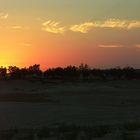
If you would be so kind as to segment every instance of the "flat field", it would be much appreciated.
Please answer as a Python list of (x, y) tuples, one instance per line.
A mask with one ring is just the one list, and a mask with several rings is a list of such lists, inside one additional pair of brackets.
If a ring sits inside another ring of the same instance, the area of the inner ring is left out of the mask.
[[(1, 130), (0, 136), (5, 134), (7, 135), (15, 130), (21, 130), (28, 131), (32, 130), (32, 133), (37, 135), (39, 140), (40, 139), (45, 137), (39, 137), (39, 132), (51, 131), (54, 132), (54, 129), (65, 129), (70, 131), (63, 132), (66, 140), (67, 140), (66, 135), (70, 134), (70, 132), (74, 130), (78, 130), (76, 139), (86, 137), (85, 139), (89, 140), (89, 136), (91, 134), (86, 135), (87, 129), (93, 134), (97, 130), (104, 134), (101, 137), (95, 134), (95, 135), (90, 137), (92, 139), (92, 138), (100, 140), (113, 140), (111, 139), (119, 140), (127, 138), (140, 139), (140, 97), (140, 80), (104, 81), (82, 82), (71, 82), (67, 83), (63, 82), (54, 82), (56, 83), (34, 81), (16, 80), (6, 80), (4, 81), (0, 81), (0, 132)], [(46, 137), (51, 140), (63, 139), (58, 136), (58, 132), (56, 138), (56, 134), (53, 133)], [(0, 139), (6, 139), (5, 137), (1, 137)], [(21, 137), (22, 135), (20, 131)]]

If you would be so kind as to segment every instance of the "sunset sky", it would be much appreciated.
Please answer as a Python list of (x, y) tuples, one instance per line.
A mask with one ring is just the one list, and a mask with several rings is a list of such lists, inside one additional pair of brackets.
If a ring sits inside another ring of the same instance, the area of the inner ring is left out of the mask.
[(0, 0), (0, 65), (4, 66), (15, 65), (21, 67), (29, 66), (36, 63), (41, 64), (41, 68), (44, 69), (50, 67), (73, 65), (79, 65), (82, 63), (87, 63), (91, 67), (105, 68), (118, 66), (132, 66), (136, 68), (140, 68), (140, 0)]

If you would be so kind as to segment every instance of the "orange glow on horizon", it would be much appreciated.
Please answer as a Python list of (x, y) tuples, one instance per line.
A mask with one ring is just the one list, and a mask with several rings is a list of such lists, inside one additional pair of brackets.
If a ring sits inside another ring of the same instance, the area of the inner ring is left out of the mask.
[[(136, 0), (128, 0), (127, 7), (125, 2), (113, 0), (104, 2), (92, 0), (84, 1), (85, 0), (67, 1), (61, 0), (59, 1), (55, 0), (51, 1), (37, 0), (32, 0), (28, 1), (24, 0), (17, 0), (13, 1), (5, 0), (0, 2), (1, 11), (0, 9), (0, 66), (9, 67), (7, 66), (28, 67), (35, 64), (40, 64), (41, 69), (44, 70), (47, 68), (58, 67), (64, 67), (70, 65), (78, 66), (82, 63), (87, 64), (92, 67), (102, 68), (106, 67), (123, 66), (129, 65), (138, 68), (140, 67), (139, 61), (140, 59), (140, 42), (139, 38), (140, 34), (140, 25), (139, 10), (140, 1)], [(120, 9), (115, 8), (113, 7), (117, 4), (121, 5)], [(65, 8), (68, 4), (70, 8)]]

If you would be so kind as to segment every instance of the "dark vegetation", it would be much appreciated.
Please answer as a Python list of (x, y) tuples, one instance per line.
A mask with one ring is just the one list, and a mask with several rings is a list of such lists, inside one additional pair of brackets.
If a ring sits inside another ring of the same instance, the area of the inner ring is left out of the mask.
[(44, 71), (41, 71), (40, 66), (41, 65), (36, 64), (35, 65), (23, 68), (20, 68), (16, 66), (9, 66), (8, 68), (2, 67), (0, 67), (0, 79), (34, 79), (59, 80), (100, 80), (127, 80), (136, 79), (140, 79), (140, 71), (139, 69), (135, 69), (131, 67), (126, 67), (122, 68), (118, 67), (107, 69), (92, 69), (86, 64), (82, 64), (78, 67), (74, 66), (68, 66), (64, 68), (60, 67), (54, 68), (50, 68)]
[[(72, 125), (74, 124), (68, 125), (60, 124), (60, 125), (53, 127), (45, 127), (30, 129), (16, 129), (18, 128), (6, 130), (0, 131), (0, 139), (5, 140), (14, 140), (12, 139), (19, 140), (43, 140), (47, 139), (58, 140), (91, 140), (95, 139), (102, 138), (106, 137), (106, 138), (110, 140), (111, 137), (107, 137), (106, 136), (110, 134), (119, 134), (115, 136), (117, 137), (112, 137), (112, 139), (127, 140), (135, 140), (135, 137), (136, 133), (131, 130), (127, 129), (126, 127), (122, 125), (120, 129), (117, 125), (103, 125), (93, 126), (95, 125), (87, 126), (82, 126)], [(132, 124), (134, 129), (135, 127), (136, 122), (131, 122), (131, 125), (128, 121), (125, 125), (126, 125), (131, 128)], [(140, 130), (140, 127), (137, 127), (136, 125), (136, 130)], [(113, 135), (109, 135), (111, 136)]]
[(31, 94), (27, 93), (19, 93), (21, 94), (17, 93), (14, 93), (10, 94), (12, 93), (8, 93), (6, 94), (0, 94), (0, 102), (6, 102), (4, 101), (9, 102), (25, 102), (29, 103), (27, 102), (33, 103), (37, 103), (50, 102), (54, 102), (54, 100), (50, 99), (50, 97), (44, 94), (40, 94), (30, 93)]

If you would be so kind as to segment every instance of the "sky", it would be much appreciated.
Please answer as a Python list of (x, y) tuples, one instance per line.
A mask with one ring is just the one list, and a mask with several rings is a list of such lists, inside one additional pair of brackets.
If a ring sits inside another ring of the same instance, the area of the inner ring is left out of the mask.
[(1, 0), (0, 3), (0, 65), (3, 66), (15, 65), (21, 67), (27, 67), (34, 64), (40, 64), (42, 69), (45, 69), (49, 67), (55, 67), (59, 66), (64, 67), (70, 65), (74, 65), (78, 66), (82, 63), (86, 63), (93, 68), (106, 68), (119, 66), (123, 67), (127, 66), (131, 66), (136, 68), (140, 68), (140, 14), (140, 0)]

